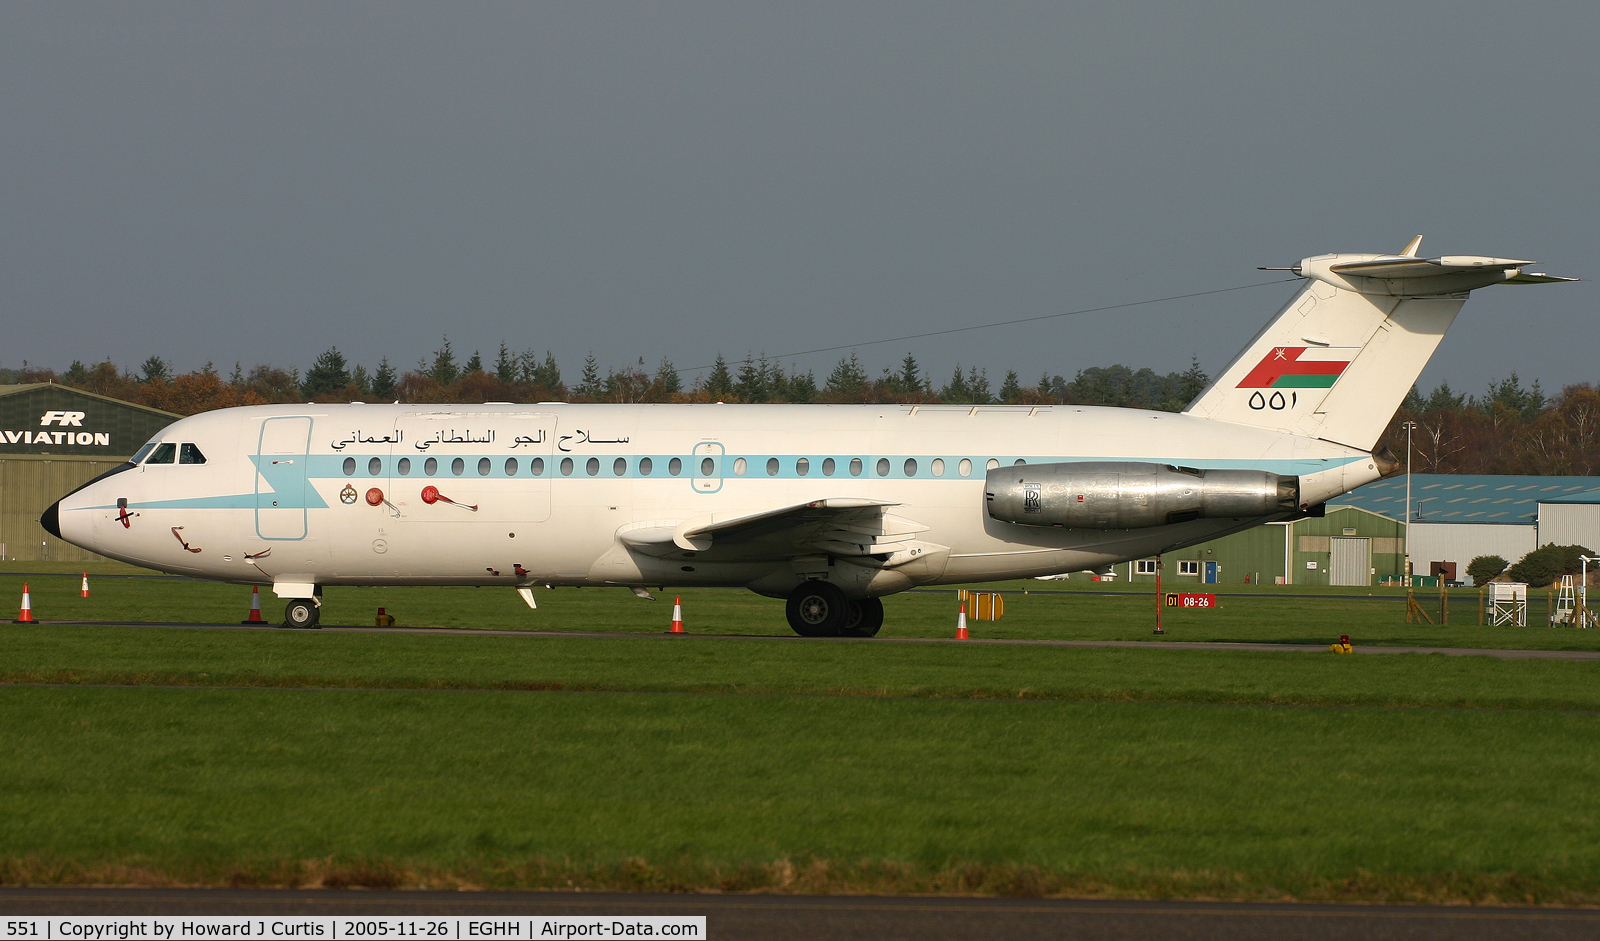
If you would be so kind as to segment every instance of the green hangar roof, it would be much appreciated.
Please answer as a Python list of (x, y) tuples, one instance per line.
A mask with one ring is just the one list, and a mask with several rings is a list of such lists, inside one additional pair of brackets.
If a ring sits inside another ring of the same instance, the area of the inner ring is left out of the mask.
[(127, 457), (152, 436), (182, 416), (53, 383), (40, 383), (21, 385), (0, 385), (0, 455), (50, 455), (59, 459), (97, 459)]
[[(1578, 476), (1412, 474), (1411, 481), (1412, 521), (1419, 522), (1496, 523), (1529, 525), (1537, 522), (1537, 504), (1555, 502), (1600, 502), (1600, 493), (1590, 495), (1589, 499), (1579, 499), (1589, 491), (1600, 491), (1600, 477)], [(1399, 475), (1369, 484), (1331, 501), (1330, 505), (1352, 505), (1398, 519), (1405, 515), (1406, 475)]]

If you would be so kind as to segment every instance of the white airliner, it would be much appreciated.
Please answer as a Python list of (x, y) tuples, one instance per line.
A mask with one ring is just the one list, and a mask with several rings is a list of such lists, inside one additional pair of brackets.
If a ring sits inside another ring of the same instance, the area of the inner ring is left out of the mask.
[(740, 586), (787, 602), (788, 622), (802, 636), (874, 635), (884, 621), (881, 597), (921, 585), (1015, 578), (1089, 569), (1172, 550), (1263, 523), (1318, 511), (1323, 502), (1398, 469), (1392, 456), (1371, 451), (1472, 288), (1573, 279), (1522, 272), (1531, 262), (1482, 256), (1417, 257), (1420, 236), (1398, 255), (1336, 254), (1307, 258), (1291, 269), (1306, 285), (1181, 414), (1087, 406), (542, 404), (536, 405), (287, 405), (235, 408), (194, 415), (169, 425), (126, 463), (60, 499), (40, 520), (50, 533), (98, 554), (159, 570), (239, 583), (266, 583), (287, 602), (286, 627), (315, 627), (324, 585), (620, 586)]

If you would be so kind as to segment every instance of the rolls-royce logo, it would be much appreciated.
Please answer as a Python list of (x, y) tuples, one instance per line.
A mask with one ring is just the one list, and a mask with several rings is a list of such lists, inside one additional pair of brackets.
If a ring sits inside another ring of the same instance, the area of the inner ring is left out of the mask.
[(1042, 513), (1042, 485), (1038, 483), (1025, 483), (1023, 485), (1023, 512), (1028, 513)]

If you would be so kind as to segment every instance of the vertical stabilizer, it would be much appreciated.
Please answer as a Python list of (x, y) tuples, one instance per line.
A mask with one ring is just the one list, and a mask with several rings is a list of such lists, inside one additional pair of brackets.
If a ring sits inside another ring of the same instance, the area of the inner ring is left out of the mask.
[(1509, 281), (1568, 280), (1521, 274), (1526, 261), (1478, 256), (1417, 257), (1420, 235), (1399, 255), (1339, 254), (1307, 258), (1292, 270), (1307, 282), (1248, 345), (1185, 410), (1187, 414), (1319, 438), (1370, 451), (1442, 339), (1471, 289)]

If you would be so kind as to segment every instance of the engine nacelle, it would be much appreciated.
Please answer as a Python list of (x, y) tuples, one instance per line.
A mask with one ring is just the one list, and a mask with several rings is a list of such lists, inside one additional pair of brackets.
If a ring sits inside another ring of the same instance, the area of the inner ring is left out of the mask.
[(1299, 497), (1299, 478), (1252, 470), (1214, 469), (1208, 470), (1149, 463), (1121, 462), (1074, 462), (1003, 466), (988, 472), (986, 482), (988, 514), (996, 520), (1026, 525), (1105, 530), (1139, 528), (1179, 523), (1202, 518), (1249, 518), (1296, 511)]

